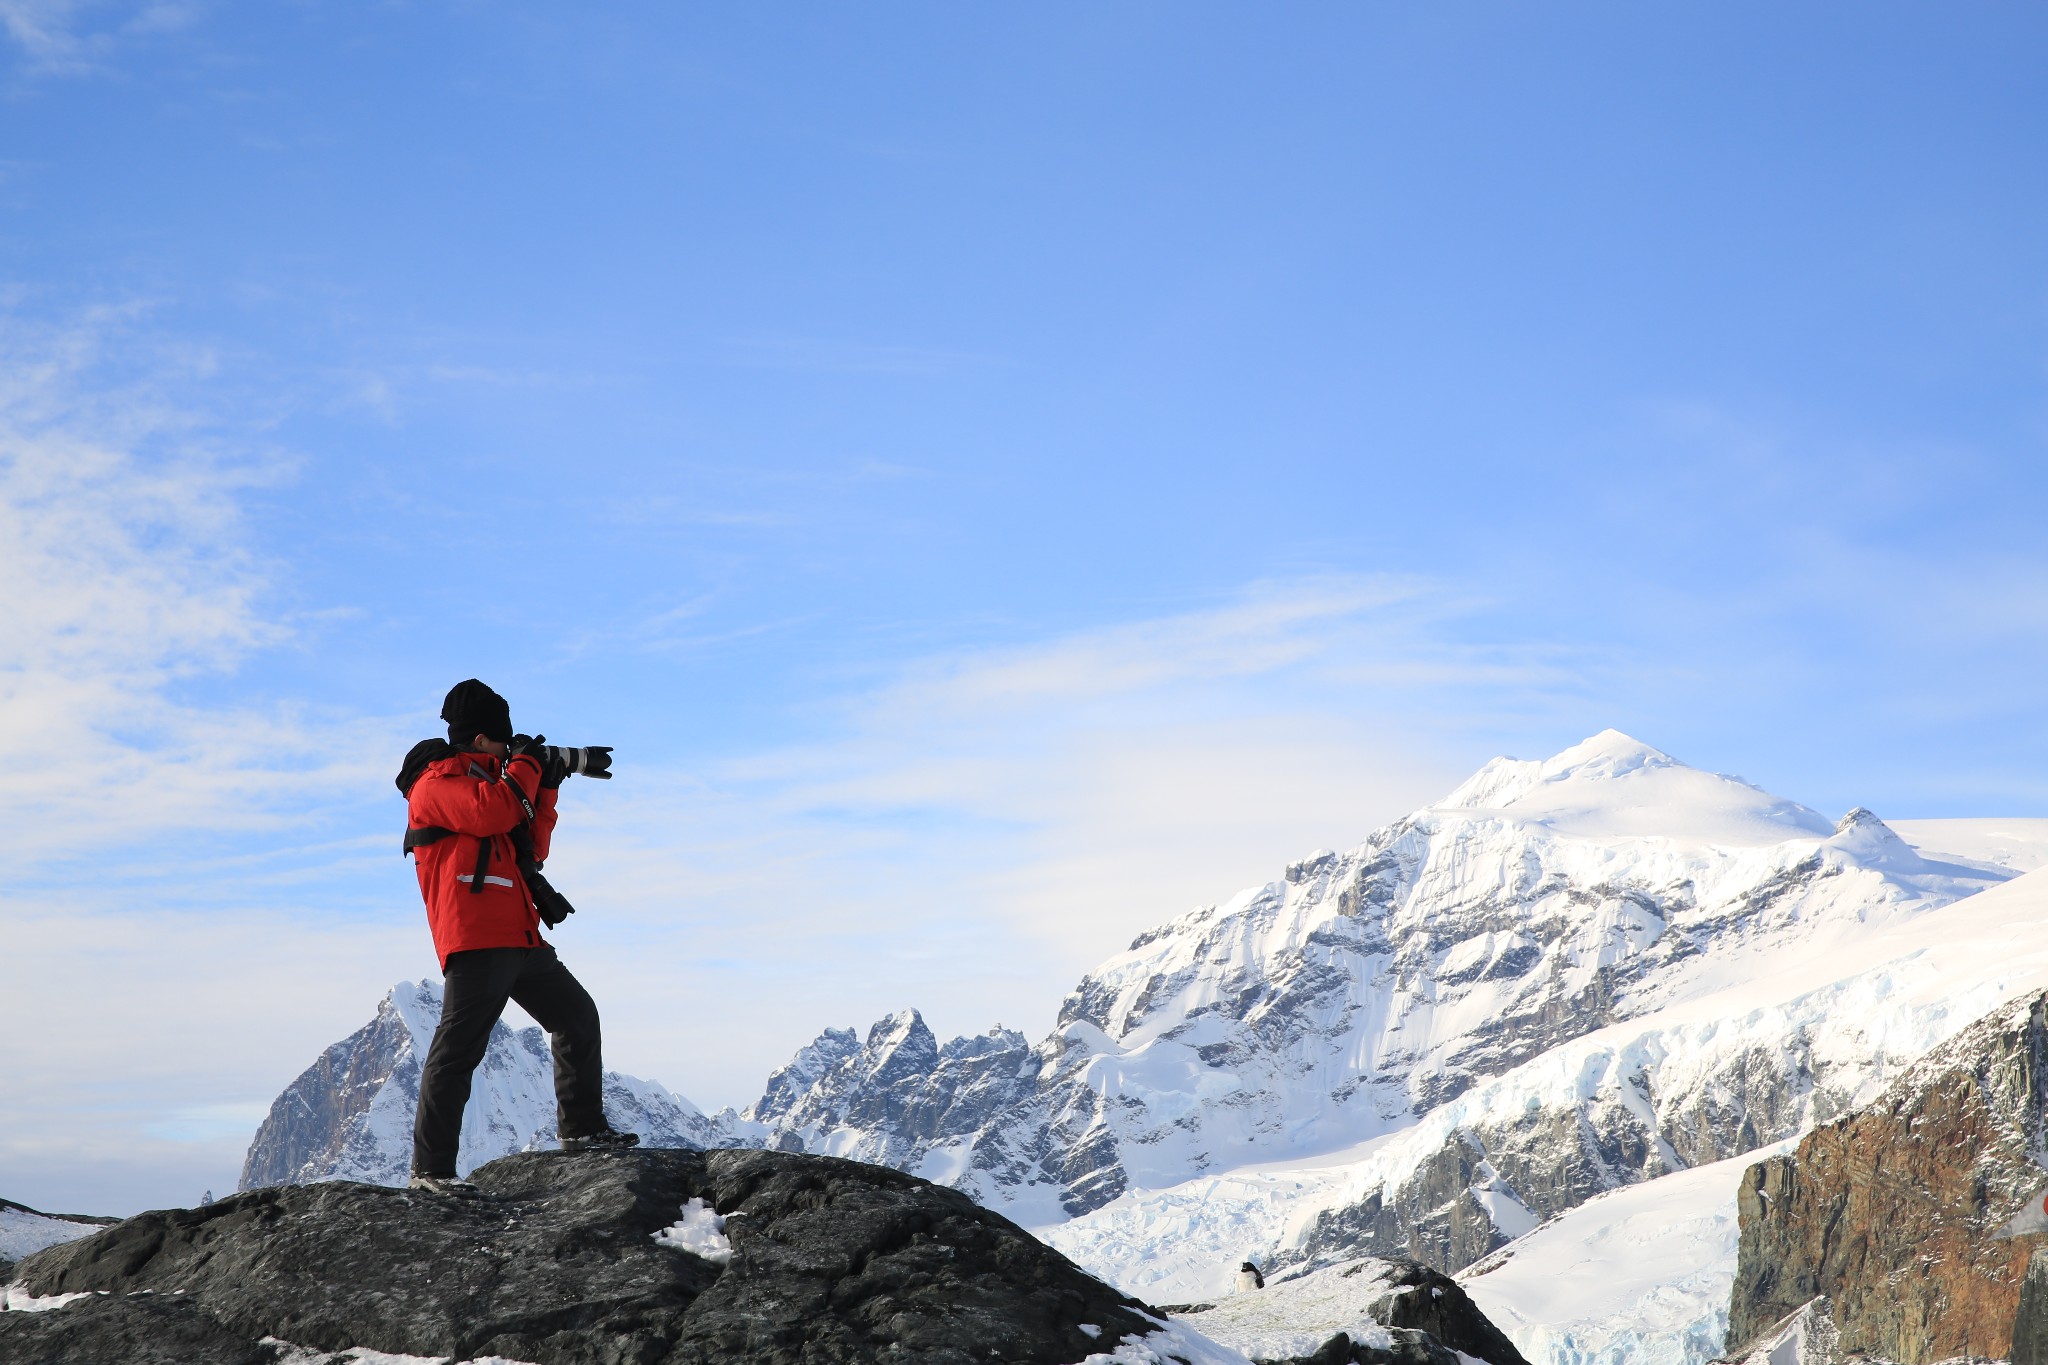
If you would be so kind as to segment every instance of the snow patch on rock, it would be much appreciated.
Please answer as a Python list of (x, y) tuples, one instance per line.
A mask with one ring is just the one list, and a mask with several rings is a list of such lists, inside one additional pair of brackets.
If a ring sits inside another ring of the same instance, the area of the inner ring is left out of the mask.
[(333, 1353), (295, 1345), (274, 1337), (265, 1337), (259, 1342), (280, 1352), (276, 1365), (529, 1365), (522, 1362), (499, 1356), (472, 1358), (455, 1363), (447, 1357), (430, 1357), (382, 1352), (366, 1348), (353, 1348)]
[(1161, 1323), (1159, 1329), (1140, 1337), (1127, 1335), (1111, 1351), (1087, 1355), (1078, 1365), (1252, 1365), (1248, 1355), (1216, 1341), (1180, 1321), (1153, 1319)]
[(87, 1291), (41, 1296), (34, 1295), (15, 1283), (0, 1290), (0, 1311), (21, 1312), (42, 1312), (60, 1309), (73, 1302), (93, 1296), (92, 1291)]
[(652, 1235), (659, 1244), (695, 1255), (712, 1263), (723, 1265), (732, 1259), (734, 1251), (725, 1233), (726, 1220), (700, 1198), (692, 1198), (682, 1207), (682, 1218), (675, 1224)]

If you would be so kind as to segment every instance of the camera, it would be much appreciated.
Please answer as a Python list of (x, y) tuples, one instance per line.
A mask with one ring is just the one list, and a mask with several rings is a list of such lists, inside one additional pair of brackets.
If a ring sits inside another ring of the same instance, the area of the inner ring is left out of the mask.
[(510, 752), (529, 754), (538, 759), (546, 770), (561, 775), (582, 775), (598, 779), (610, 780), (611, 746), (568, 747), (546, 744), (544, 736), (514, 735)]
[(545, 765), (558, 767), (569, 774), (581, 775), (608, 780), (611, 776), (610, 767), (612, 750), (610, 746), (567, 747), (536, 743), (534, 751)]

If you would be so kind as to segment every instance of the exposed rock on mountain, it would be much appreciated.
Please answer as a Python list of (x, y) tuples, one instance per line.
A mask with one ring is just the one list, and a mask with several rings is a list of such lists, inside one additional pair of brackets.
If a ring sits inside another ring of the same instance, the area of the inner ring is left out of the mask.
[(1264, 1365), (1334, 1365), (1346, 1361), (1366, 1365), (1461, 1365), (1464, 1358), (1496, 1365), (1526, 1365), (1524, 1357), (1453, 1281), (1417, 1262), (1362, 1259), (1343, 1263), (1288, 1280), (1273, 1280), (1266, 1289), (1239, 1293), (1212, 1304), (1194, 1304), (1171, 1310), (1215, 1340)]
[[(332, 1179), (399, 1185), (407, 1178), (420, 1071), (441, 1012), (442, 987), (431, 980), (394, 985), (367, 1026), (331, 1047), (274, 1102), (246, 1156), (239, 1188)], [(555, 1145), (557, 1135), (550, 1050), (540, 1028), (515, 1031), (501, 1022), (494, 1029), (488, 1053), (477, 1070), (461, 1136), (461, 1168), (465, 1173), (496, 1157)], [(605, 1080), (605, 1108), (615, 1125), (640, 1133), (649, 1146), (700, 1147), (727, 1140), (694, 1106), (655, 1083), (608, 1071)]]
[(998, 1027), (981, 1036), (957, 1038), (941, 1046), (916, 1010), (906, 1010), (875, 1023), (862, 1043), (851, 1030), (827, 1030), (769, 1079), (762, 1098), (736, 1117), (723, 1112), (715, 1119), (735, 1142), (756, 1142), (782, 1149), (821, 1152), (894, 1166), (978, 1191), (1029, 1180), (1034, 1160), (1058, 1160), (1037, 1147), (1021, 1158), (1005, 1144), (1010, 1134), (990, 1131), (997, 1118), (1028, 1106), (1036, 1092), (1040, 1063), (1022, 1034)]
[(2048, 1179), (2032, 1158), (2048, 1148), (2048, 993), (2034, 991), (2011, 1001), (1928, 1054), (1871, 1105), (1814, 1129), (1791, 1154), (1759, 1162), (1745, 1174), (1738, 1200), (1741, 1236), (1728, 1339), (1734, 1356), (1792, 1332), (1829, 1345), (1835, 1357), (1855, 1352), (1912, 1365), (1964, 1356), (2007, 1357), (2028, 1259), (2040, 1239), (1991, 1240), (1994, 1234)]
[(475, 1172), (488, 1199), (461, 1201), (348, 1182), (259, 1189), (198, 1209), (144, 1214), (83, 1241), (41, 1252), (21, 1264), (22, 1290), (40, 1298), (83, 1293), (85, 1303), (0, 1316), (0, 1359), (46, 1362), (271, 1360), (265, 1340), (326, 1352), (355, 1348), (460, 1360), (492, 1355), (544, 1365), (710, 1362), (1042, 1363), (1162, 1360), (1146, 1343), (1190, 1342), (1228, 1360), (1196, 1335), (1172, 1328), (962, 1194), (889, 1170), (826, 1158), (756, 1151), (653, 1151), (612, 1158), (533, 1153), (502, 1158)]

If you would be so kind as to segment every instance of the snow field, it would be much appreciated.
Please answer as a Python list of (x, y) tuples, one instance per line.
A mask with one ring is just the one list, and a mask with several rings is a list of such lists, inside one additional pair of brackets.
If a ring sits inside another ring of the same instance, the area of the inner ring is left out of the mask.
[(1184, 1314), (1178, 1320), (1192, 1325), (1217, 1342), (1257, 1359), (1309, 1355), (1340, 1331), (1357, 1343), (1386, 1349), (1393, 1343), (1390, 1333), (1367, 1314), (1367, 1306), (1387, 1292), (1390, 1284), (1387, 1262), (1366, 1258), (1341, 1263), (1289, 1280), (1270, 1280), (1266, 1289), (1232, 1293), (1203, 1312)]
[(1219, 1343), (1180, 1321), (1155, 1319), (1160, 1329), (1140, 1337), (1125, 1337), (1111, 1351), (1090, 1354), (1076, 1365), (1251, 1365), (1249, 1358), (1241, 1352)]
[(0, 1206), (0, 1259), (16, 1261), (43, 1249), (81, 1238), (101, 1230), (101, 1225), (54, 1218), (13, 1207)]
[(1483, 1312), (1511, 1338), (1528, 1359), (1541, 1365), (1701, 1365), (1718, 1354), (1724, 1342), (1739, 1239), (1735, 1196), (1743, 1173), (1752, 1163), (1789, 1150), (1796, 1144), (1789, 1140), (1740, 1157), (1705, 1165), (1604, 1194), (1544, 1224), (1459, 1274), (1457, 1280)]

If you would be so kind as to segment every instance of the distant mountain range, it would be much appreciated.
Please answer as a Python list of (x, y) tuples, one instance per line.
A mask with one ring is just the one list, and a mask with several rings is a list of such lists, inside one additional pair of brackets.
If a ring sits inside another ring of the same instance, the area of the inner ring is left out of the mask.
[[(2048, 841), (2028, 822), (1914, 829), (1924, 848), (1947, 832), (1959, 855), (1921, 852), (1867, 810), (1837, 821), (1609, 730), (1546, 761), (1494, 760), (1446, 798), (1339, 852), (1312, 853), (1272, 882), (1160, 925), (1084, 977), (1062, 1004), (1055, 1032), (1036, 1043), (1006, 1029), (940, 1044), (913, 1009), (877, 1022), (865, 1035), (829, 1028), (773, 1075), (747, 1110), (707, 1116), (655, 1083), (612, 1076), (607, 1105), (657, 1143), (761, 1146), (849, 1156), (951, 1183), (1023, 1223), (1097, 1273), (1155, 1302), (1213, 1297), (1248, 1254), (1275, 1271), (1306, 1270), (1360, 1255), (1416, 1257), (1449, 1272), (1474, 1264), (1600, 1195), (1774, 1145), (1871, 1099), (1921, 1055), (2009, 996), (2011, 980), (1939, 948), (1950, 909), (2038, 861)], [(249, 1153), (243, 1185), (328, 1178), (403, 1179), (419, 1060), (439, 1009), (436, 984), (396, 986), (368, 1027), (333, 1048), (278, 1099)], [(501, 1027), (479, 1081), (462, 1140), (465, 1165), (553, 1140), (545, 1040)], [(1722, 1329), (1695, 1319), (1671, 1329), (1687, 1360)]]
[[(408, 1178), (420, 1072), (441, 1013), (441, 983), (423, 981), (394, 985), (367, 1026), (332, 1046), (275, 1100), (246, 1155), (239, 1189), (340, 1179), (401, 1186)], [(538, 1027), (515, 1031), (500, 1021), (475, 1076), (460, 1139), (460, 1168), (464, 1174), (500, 1156), (554, 1146), (557, 1139), (550, 1048)], [(658, 1084), (607, 1071), (604, 1088), (607, 1113), (657, 1147), (724, 1145), (724, 1136), (693, 1105)]]

